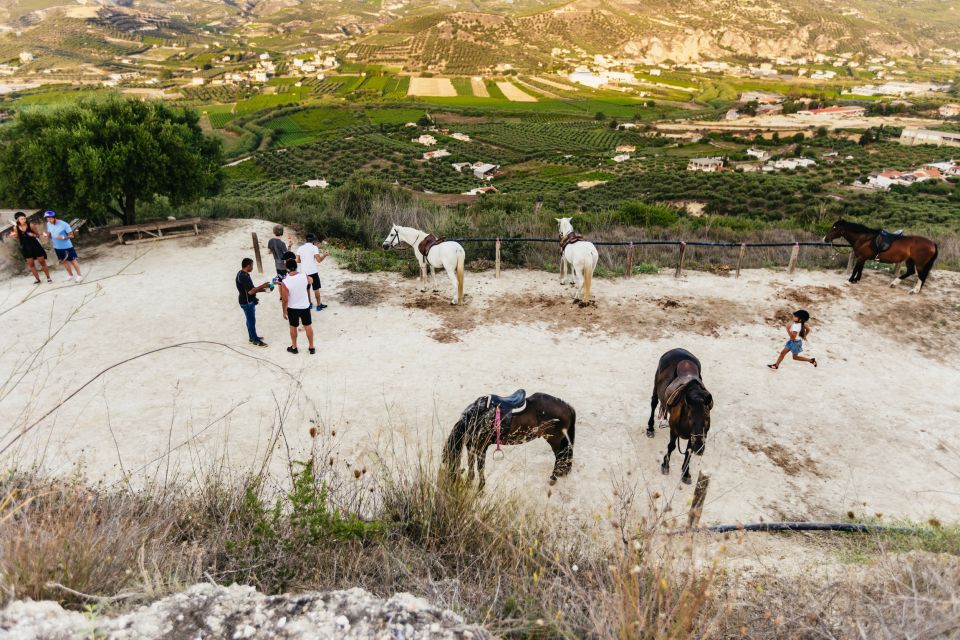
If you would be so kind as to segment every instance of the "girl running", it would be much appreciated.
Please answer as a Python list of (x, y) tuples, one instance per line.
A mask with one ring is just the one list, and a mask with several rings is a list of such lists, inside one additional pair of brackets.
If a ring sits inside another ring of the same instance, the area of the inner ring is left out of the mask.
[(803, 341), (809, 333), (809, 327), (807, 326), (810, 316), (808, 312), (802, 309), (794, 312), (792, 317), (792, 321), (786, 325), (786, 331), (789, 338), (777, 359), (776, 363), (767, 365), (770, 369), (777, 370), (787, 353), (792, 353), (792, 359), (810, 363), (817, 368), (817, 362), (815, 358), (809, 358), (798, 355), (803, 351)]

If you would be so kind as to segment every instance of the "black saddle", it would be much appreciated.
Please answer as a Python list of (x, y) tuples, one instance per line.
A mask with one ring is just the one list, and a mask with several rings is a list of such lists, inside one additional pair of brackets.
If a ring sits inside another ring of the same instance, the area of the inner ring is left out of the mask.
[(892, 232), (882, 228), (874, 241), (875, 256), (887, 250), (892, 246), (893, 242), (903, 237), (903, 229)]
[(503, 410), (509, 410), (515, 413), (524, 408), (526, 403), (526, 390), (520, 389), (508, 396), (499, 396), (494, 394), (490, 394), (489, 399), (489, 406), (498, 406)]

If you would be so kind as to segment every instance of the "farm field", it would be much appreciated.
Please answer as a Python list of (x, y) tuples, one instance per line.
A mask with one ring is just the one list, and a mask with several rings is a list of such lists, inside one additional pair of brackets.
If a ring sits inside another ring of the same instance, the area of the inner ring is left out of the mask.
[(490, 97), (490, 94), (482, 78), (478, 77), (473, 77), (470, 79), (472, 96), (481, 97)]
[[(959, 426), (943, 417), (957, 414), (952, 362), (960, 355), (958, 274), (938, 272), (920, 298), (888, 289), (884, 274), (868, 274), (858, 287), (847, 287), (840, 273), (749, 270), (739, 279), (694, 271), (678, 281), (668, 272), (625, 280), (598, 279), (594, 284), (595, 307), (583, 310), (569, 304), (572, 293), (544, 271), (509, 270), (497, 281), (491, 271), (467, 274), (466, 307), (449, 307), (445, 292), (420, 294), (415, 283), (396, 274), (358, 275), (324, 263), (324, 296), (331, 306), (316, 321), (321, 355), (292, 357), (281, 349), (287, 332), (274, 297), (263, 294), (258, 321), (270, 348), (255, 351), (248, 347), (234, 292), (225, 288), (206, 298), (184, 297), (177, 284), (191, 278), (200, 262), (228, 272), (248, 252), (251, 230), (270, 238), (270, 221), (222, 222), (206, 237), (88, 252), (89, 285), (53, 285), (57, 295), (41, 295), (24, 276), (3, 282), (9, 294), (0, 311), (15, 330), (0, 337), (0, 364), (11, 371), (36, 348), (51, 358), (41, 374), (46, 386), (68, 392), (119, 360), (190, 339), (194, 343), (129, 362), (62, 406), (54, 419), (43, 420), (10, 451), (24, 464), (35, 460), (63, 474), (80, 464), (88, 480), (139, 482), (153, 473), (190, 474), (192, 458), (215, 459), (229, 442), (229, 456), (236, 469), (250, 463), (268, 446), (277, 397), (285, 408), (288, 445), (299, 452), (309, 447), (311, 420), (333, 444), (334, 464), (378, 471), (378, 455), (433, 459), (462, 408), (480, 394), (524, 389), (551, 393), (572, 403), (578, 414), (573, 473), (551, 489), (547, 483), (553, 456), (545, 442), (507, 448), (505, 461), (487, 463), (488, 488), (530, 497), (553, 494), (547, 506), (573, 514), (588, 526), (611, 492), (614, 478), (628, 475), (682, 518), (692, 491), (679, 483), (678, 457), (669, 476), (661, 475), (658, 461), (667, 443), (663, 429), (650, 440), (643, 435), (655, 363), (663, 351), (682, 344), (700, 357), (715, 404), (706, 454), (693, 463), (713, 478), (704, 522), (837, 518), (848, 510), (862, 517), (882, 512), (887, 520), (948, 518), (960, 511), (960, 497), (937, 489), (952, 486), (950, 445)], [(814, 309), (816, 328), (808, 347), (821, 363), (818, 369), (788, 361), (776, 374), (765, 367), (782, 343), (781, 311), (801, 305)], [(46, 396), (29, 405), (30, 394), (16, 391), (0, 407), (0, 420), (14, 428), (39, 417), (58, 397)], [(923, 384), (901, 386), (897, 403), (850, 404), (850, 397), (883, 397), (890, 379), (863, 375), (866, 370), (892, 371)], [(358, 280), (379, 297), (375, 306), (346, 306), (342, 296)], [(133, 260), (138, 271), (168, 275), (147, 288), (137, 276), (110, 278)], [(119, 345), (114, 339), (126, 326), (150, 322), (156, 331), (129, 334)], [(892, 327), (887, 317), (911, 312), (911, 332)], [(49, 342), (38, 316), (65, 324)], [(212, 312), (235, 321), (223, 324), (196, 323), (195, 318)], [(572, 359), (581, 363), (578, 376), (558, 375)], [(510, 367), (488, 357), (490, 352), (512, 352)], [(77, 307), (98, 324), (68, 319)], [(378, 354), (377, 375), (370, 376), (370, 353)], [(109, 426), (116, 446), (100, 447)], [(166, 426), (144, 431), (144, 422)], [(278, 459), (274, 473), (288, 473)]]
[(408, 95), (422, 97), (453, 97), (457, 96), (457, 92), (449, 78), (432, 78), (412, 77), (409, 82)]
[(513, 102), (536, 102), (537, 98), (522, 90), (516, 85), (511, 82), (502, 81), (496, 83), (498, 87), (507, 99)]

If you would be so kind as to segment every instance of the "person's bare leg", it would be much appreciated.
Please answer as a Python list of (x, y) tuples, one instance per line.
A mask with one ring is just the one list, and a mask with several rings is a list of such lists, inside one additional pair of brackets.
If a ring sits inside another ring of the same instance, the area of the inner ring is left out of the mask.
[(308, 348), (313, 349), (314, 347), (314, 334), (313, 330), (312, 325), (305, 326), (305, 331), (308, 341)]
[(790, 351), (786, 348), (784, 348), (779, 355), (774, 365), (767, 365), (771, 368), (775, 369), (779, 367), (786, 355)]
[(41, 268), (47, 279), (47, 281), (51, 279), (46, 259), (42, 257), (38, 259), (40, 263)]
[(297, 349), (297, 327), (291, 326), (289, 330), (290, 335), (292, 344), (292, 348)]
[(31, 258), (26, 260), (26, 263), (31, 273), (34, 277), (37, 282), (40, 283), (39, 275), (36, 268), (34, 259)]
[(67, 273), (68, 277), (73, 277), (74, 275), (72, 270), (71, 263), (70, 261), (63, 261), (61, 264), (63, 265)]
[(80, 271), (79, 265), (77, 260), (72, 260), (72, 264), (77, 276), (82, 276), (81, 272)]
[(793, 355), (793, 360), (794, 360), (811, 363), (814, 361), (814, 358), (809, 358), (798, 355), (794, 354), (796, 355)]

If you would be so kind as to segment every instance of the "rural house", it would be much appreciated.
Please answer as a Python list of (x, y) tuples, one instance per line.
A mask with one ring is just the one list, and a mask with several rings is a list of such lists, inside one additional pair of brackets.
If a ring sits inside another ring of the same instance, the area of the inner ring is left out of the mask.
[(690, 171), (717, 172), (723, 170), (724, 166), (724, 159), (717, 157), (713, 157), (711, 158), (694, 158), (690, 159), (687, 166), (687, 170)]
[(626, 161), (630, 159), (631, 155), (623, 153), (625, 154), (620, 154), (616, 155), (612, 158), (613, 162), (617, 163), (621, 163)]
[(866, 115), (866, 108), (861, 106), (833, 106), (822, 108), (797, 111), (797, 115), (814, 116), (854, 117), (861, 117)]
[(755, 102), (759, 105), (776, 104), (782, 103), (786, 97), (780, 94), (757, 91), (750, 91), (741, 93), (739, 101), (741, 103)]
[(939, 131), (915, 128), (904, 128), (899, 139), (900, 144), (912, 146), (926, 144), (942, 146), (960, 146), (960, 132)]
[(766, 160), (771, 157), (771, 153), (766, 150), (753, 147), (746, 150), (746, 155), (755, 158), (759, 160)]
[(471, 142), (471, 137), (468, 135), (463, 133), (455, 132), (450, 135), (451, 138), (461, 141), (466, 142)]
[(437, 144), (437, 140), (433, 135), (427, 134), (423, 134), (417, 138), (413, 138), (412, 142), (426, 146), (431, 146)]
[(477, 162), (472, 165), (473, 172), (476, 178), (483, 180), (492, 180), (498, 172), (500, 165)]

